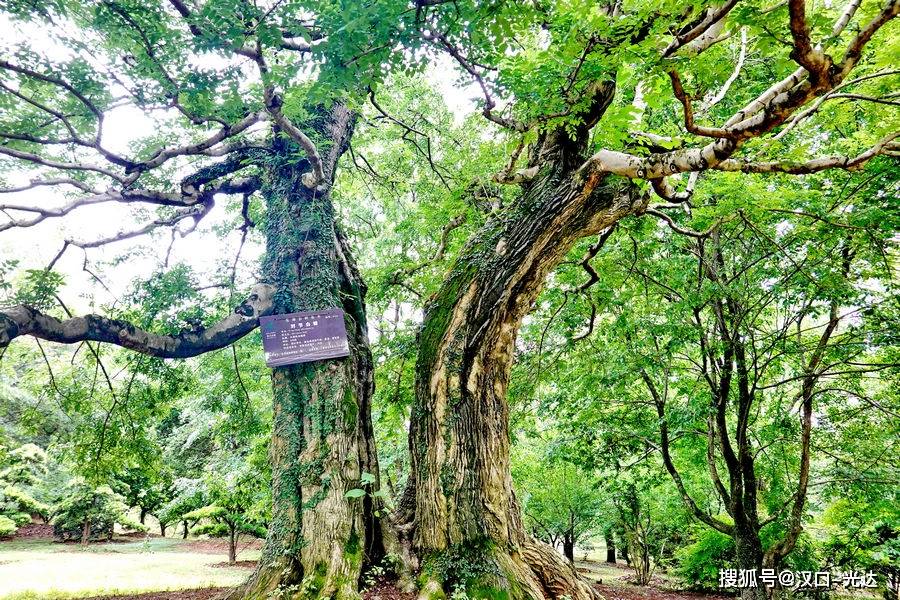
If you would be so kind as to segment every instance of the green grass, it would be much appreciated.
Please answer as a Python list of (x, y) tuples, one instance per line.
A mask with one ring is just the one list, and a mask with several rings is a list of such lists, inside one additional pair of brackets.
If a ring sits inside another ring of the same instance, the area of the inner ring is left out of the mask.
[[(27, 540), (0, 542), (0, 600), (61, 600), (94, 596), (211, 587), (231, 587), (243, 582), (250, 573), (249, 569), (211, 566), (228, 560), (226, 555), (193, 552), (180, 540), (168, 538), (151, 538), (134, 542), (94, 545), (84, 548), (76, 544), (62, 544), (41, 540)], [(256, 559), (259, 552), (247, 551), (241, 553), (240, 560)]]

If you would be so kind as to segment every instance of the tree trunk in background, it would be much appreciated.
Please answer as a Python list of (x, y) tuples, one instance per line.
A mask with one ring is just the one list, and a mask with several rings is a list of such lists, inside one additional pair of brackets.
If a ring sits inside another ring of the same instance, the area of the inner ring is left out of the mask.
[(420, 333), (416, 378), (416, 399), (411, 413), (410, 446), (412, 467), (407, 489), (396, 517), (402, 531), (411, 531), (410, 543), (423, 562), (422, 571), (428, 579), (423, 595), (451, 590), (460, 584), (448, 566), (461, 561), (480, 572), (472, 586), (474, 592), (505, 594), (514, 599), (569, 597), (573, 600), (594, 599), (596, 593), (556, 551), (526, 533), (510, 476), (507, 392), (515, 342), (520, 324), (542, 289), (545, 278), (580, 238), (595, 234), (644, 206), (625, 181), (583, 176), (578, 170), (585, 157), (589, 132), (612, 98), (613, 86), (599, 90), (590, 114), (574, 137), (559, 129), (541, 134), (529, 161), (540, 169), (515, 203), (490, 219), (470, 241), (427, 308)]
[(147, 513), (145, 509), (141, 507), (140, 512), (139, 521), (141, 524), (145, 524), (146, 515)]
[(166, 533), (167, 525), (164, 523), (160, 522), (159, 524), (161, 533), (161, 537), (165, 537)]
[(81, 542), (82, 545), (87, 545), (89, 542), (91, 531), (91, 524), (90, 519), (86, 519), (83, 525), (83, 528)]
[(187, 539), (189, 530), (188, 523), (187, 521), (183, 521), (183, 532), (182, 539)]
[(297, 159), (298, 149), (280, 139), (274, 142), (262, 190), (267, 204), (267, 251), (263, 269), (264, 279), (276, 287), (274, 314), (335, 308), (343, 308), (350, 349), (350, 357), (281, 367), (273, 369), (274, 417), (270, 454), (272, 473), (273, 510), (268, 535), (258, 569), (246, 586), (231, 597), (261, 599), (277, 596), (283, 591), (292, 597), (301, 588), (304, 598), (358, 598), (357, 590), (364, 563), (379, 560), (383, 552), (380, 521), (374, 517), (375, 506), (372, 497), (346, 498), (346, 491), (361, 487), (360, 478), (366, 472), (379, 476), (370, 413), (370, 402), (374, 387), (364, 302), (365, 288), (340, 231), (336, 228), (329, 192), (338, 158), (348, 147), (355, 117), (339, 104), (330, 110), (316, 109), (317, 117), (312, 125), (322, 152), (327, 182), (317, 190), (306, 189), (300, 178), (310, 165)]
[(574, 563), (574, 539), (570, 534), (566, 534), (563, 538), (563, 554), (569, 561)]
[(611, 530), (606, 530), (604, 533), (604, 538), (606, 549), (606, 557), (605, 562), (613, 564), (617, 563), (616, 562), (616, 548), (615, 544), (614, 535)]
[(229, 526), (229, 563), (232, 564), (236, 563), (237, 557), (237, 553), (236, 548), (237, 542), (236, 538), (235, 525), (230, 523)]

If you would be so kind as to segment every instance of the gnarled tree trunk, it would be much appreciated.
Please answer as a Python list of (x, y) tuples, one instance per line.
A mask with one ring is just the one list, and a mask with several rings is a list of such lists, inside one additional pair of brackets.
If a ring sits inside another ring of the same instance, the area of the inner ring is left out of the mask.
[(422, 595), (432, 595), (458, 587), (505, 592), (511, 598), (569, 598), (583, 600), (596, 594), (576, 573), (572, 565), (550, 547), (526, 534), (510, 476), (507, 391), (516, 336), (522, 320), (542, 289), (545, 278), (580, 238), (602, 231), (622, 217), (643, 209), (642, 201), (632, 194), (628, 182), (583, 174), (578, 168), (585, 159), (588, 133), (613, 97), (612, 84), (600, 88), (583, 126), (571, 136), (561, 129), (542, 134), (528, 161), (539, 170), (515, 204), (491, 218), (465, 248), (459, 260), (427, 308), (419, 339), (415, 403), (412, 411), (410, 437), (412, 471), (398, 520), (411, 525), (410, 543), (422, 561), (422, 571), (428, 580)]
[(378, 467), (370, 418), (370, 402), (374, 386), (364, 304), (365, 288), (335, 221), (329, 193), (336, 162), (346, 148), (353, 126), (353, 115), (341, 105), (322, 111), (314, 128), (321, 137), (320, 146), (329, 149), (323, 160), (328, 183), (316, 189), (306, 188), (301, 179), (309, 164), (297, 161), (293, 147), (278, 139), (266, 160), (267, 168), (263, 191), (267, 204), (267, 254), (264, 263), (264, 279), (275, 287), (275, 314), (334, 308), (344, 309), (350, 350), (350, 357), (280, 367), (273, 369), (274, 417), (270, 454), (273, 477), (273, 511), (269, 531), (257, 572), (232, 598), (358, 598), (358, 586), (364, 563), (378, 559), (383, 551), (379, 521), (374, 516), (374, 500), (370, 493), (362, 498), (347, 498), (347, 491), (361, 486), (363, 472), (375, 475), (377, 488)]

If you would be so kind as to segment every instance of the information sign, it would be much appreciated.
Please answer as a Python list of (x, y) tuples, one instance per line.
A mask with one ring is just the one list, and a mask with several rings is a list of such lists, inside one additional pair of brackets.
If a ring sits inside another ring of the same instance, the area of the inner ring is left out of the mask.
[(343, 310), (339, 309), (326, 310), (266, 316), (261, 317), (260, 321), (266, 364), (270, 367), (274, 367), (347, 356), (350, 355)]

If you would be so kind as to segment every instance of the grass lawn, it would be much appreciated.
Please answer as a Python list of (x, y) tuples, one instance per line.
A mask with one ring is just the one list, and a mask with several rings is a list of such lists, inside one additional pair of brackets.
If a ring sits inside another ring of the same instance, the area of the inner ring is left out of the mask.
[[(59, 600), (92, 596), (210, 587), (234, 586), (244, 581), (251, 571), (245, 568), (212, 566), (227, 561), (227, 554), (204, 553), (191, 550), (190, 545), (179, 539), (163, 538), (151, 538), (132, 542), (97, 544), (84, 548), (76, 544), (61, 544), (46, 540), (16, 540), (0, 543), (0, 600)], [(259, 551), (246, 550), (239, 555), (240, 560), (258, 559)]]

